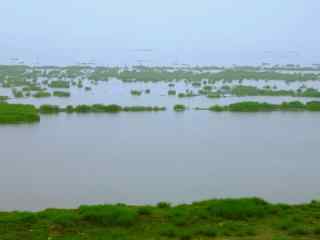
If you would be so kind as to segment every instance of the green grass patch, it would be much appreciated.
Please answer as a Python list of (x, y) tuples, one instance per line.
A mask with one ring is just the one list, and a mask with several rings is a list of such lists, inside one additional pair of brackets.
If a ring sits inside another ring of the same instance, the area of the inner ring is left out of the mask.
[(38, 122), (40, 121), (40, 117), (35, 107), (31, 105), (17, 104), (12, 104), (0, 103), (0, 124), (10, 124), (29, 123)]
[(186, 110), (188, 108), (184, 105), (180, 104), (176, 104), (175, 106), (174, 104), (173, 110), (177, 112), (182, 112)]
[(25, 239), (74, 239), (78, 240), (97, 239), (140, 239), (144, 240), (151, 239), (166, 239), (183, 240), (200, 239), (269, 240), (291, 240), (295, 239), (308, 240), (318, 239), (320, 232), (319, 216), (320, 212), (320, 204), (316, 203), (296, 205), (271, 204), (257, 198), (244, 198), (240, 199), (216, 199), (197, 202), (191, 204), (171, 205), (163, 201), (155, 206), (146, 205), (140, 206), (128, 206), (123, 204), (109, 205), (95, 205), (91, 206), (85, 205), (81, 206), (77, 209), (49, 209), (38, 212), (0, 212), (0, 239), (13, 240), (24, 238)]
[(70, 83), (68, 81), (56, 80), (58, 81), (53, 81), (47, 85), (51, 88), (70, 88)]

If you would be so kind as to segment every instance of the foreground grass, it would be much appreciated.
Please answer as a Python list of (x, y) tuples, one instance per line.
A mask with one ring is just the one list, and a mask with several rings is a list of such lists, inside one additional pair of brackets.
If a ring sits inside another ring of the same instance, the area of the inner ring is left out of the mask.
[(254, 198), (211, 200), (193, 203), (189, 205), (170, 206), (170, 204), (163, 202), (155, 206), (128, 206), (123, 204), (111, 205), (81, 206), (76, 210), (49, 209), (39, 212), (0, 212), (0, 239), (10, 240), (15, 239), (70, 239), (74, 240), (87, 239), (118, 239), (179, 239), (183, 240), (194, 239), (246, 239), (267, 240), (320, 239), (320, 202), (313, 202), (308, 204), (296, 205), (270, 204), (260, 199)]

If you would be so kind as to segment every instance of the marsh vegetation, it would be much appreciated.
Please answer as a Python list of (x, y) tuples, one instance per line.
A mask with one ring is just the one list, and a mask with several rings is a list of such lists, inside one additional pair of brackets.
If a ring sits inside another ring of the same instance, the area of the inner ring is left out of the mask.
[[(218, 105), (214, 105), (209, 108), (207, 108), (211, 111), (220, 112), (224, 111), (237, 112), (258, 112), (279, 111), (320, 111), (320, 101), (315, 101), (304, 103), (298, 101), (288, 102), (284, 102), (280, 104), (274, 104), (263, 102), (244, 101), (246, 102), (239, 102), (224, 106)], [(203, 108), (196, 108), (199, 109), (205, 109)]]
[[(303, 67), (300, 71), (282, 72), (276, 68), (252, 67), (231, 67), (227, 68), (221, 67), (150, 67), (142, 66), (120, 67), (104, 67), (70, 66), (62, 67), (50, 66), (46, 67), (36, 66), (19, 66), (0, 66), (0, 90), (4, 89), (5, 95), (7, 95), (6, 89), (10, 88), (12, 90), (8, 101), (16, 103), (38, 103), (27, 100), (31, 97), (39, 98), (39, 103), (43, 104), (42, 98), (48, 98), (52, 96), (70, 98), (71, 102), (85, 103), (85, 101), (79, 101), (78, 97), (102, 99), (103, 92), (106, 100), (118, 96), (128, 100), (127, 95), (144, 97), (131, 99), (125, 105), (137, 104), (144, 105), (144, 99), (158, 98), (158, 96), (170, 95), (182, 99), (184, 104), (191, 98), (196, 97), (202, 99), (207, 98), (206, 102), (220, 98), (239, 97), (285, 97), (308, 98), (312, 100), (320, 97), (320, 73), (316, 71), (304, 72)], [(170, 103), (166, 106), (171, 108), (175, 100), (171, 97)], [(52, 99), (52, 104), (61, 102)], [(124, 104), (119, 99), (116, 103)], [(70, 91), (65, 91), (61, 89), (70, 89)], [(113, 91), (115, 88), (122, 91)], [(155, 105), (161, 104), (159, 100)], [(101, 89), (106, 88), (104, 93)], [(84, 95), (83, 90), (88, 93)], [(75, 97), (78, 101), (73, 101)], [(96, 97), (97, 93), (101, 96)]]
[(70, 92), (60, 91), (54, 91), (53, 94), (53, 96), (58, 97), (70, 97), (71, 96)]
[(71, 113), (108, 113), (129, 112), (150, 112), (165, 111), (165, 107), (151, 106), (127, 106), (121, 107), (123, 106), (113, 104), (109, 105), (98, 104), (90, 105), (79, 105), (75, 106), (69, 105), (66, 107), (60, 107), (55, 105), (51, 105), (45, 104), (47, 105), (41, 105), (39, 108), (39, 112), (45, 114), (58, 113), (62, 112)]
[(38, 122), (40, 121), (40, 117), (35, 107), (31, 105), (13, 104), (0, 103), (0, 124), (12, 124), (29, 123)]

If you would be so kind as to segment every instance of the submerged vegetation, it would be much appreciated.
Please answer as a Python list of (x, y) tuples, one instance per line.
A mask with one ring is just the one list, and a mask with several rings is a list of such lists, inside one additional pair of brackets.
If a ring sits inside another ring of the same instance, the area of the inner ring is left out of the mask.
[(63, 81), (59, 80), (61, 81), (52, 81), (49, 85), (49, 87), (54, 88), (68, 88), (70, 87), (70, 83), (67, 81)]
[(192, 97), (198, 96), (199, 95), (195, 94), (191, 91), (187, 91), (184, 93), (179, 93), (178, 96), (179, 98), (183, 98)]
[(70, 95), (70, 92), (60, 91), (54, 91), (53, 94), (53, 96), (60, 97), (70, 97), (71, 93)]
[(320, 239), (320, 224), (319, 220), (320, 210), (320, 203), (315, 201), (308, 204), (293, 205), (281, 204), (271, 204), (257, 198), (245, 198), (243, 199), (232, 199), (210, 200), (172, 206), (167, 203), (160, 203), (156, 206), (128, 206), (124, 204), (111, 205), (81, 206), (76, 210), (54, 209), (49, 209), (39, 212), (0, 212), (0, 236), (6, 240), (27, 239), (75, 239), (79, 240), (92, 239), (116, 239), (127, 240), (160, 239), (185, 240), (198, 239), (220, 239), (285, 240), (307, 240)]
[(23, 92), (16, 89), (14, 89), (13, 88), (12, 93), (15, 98), (23, 98), (24, 96)]
[(127, 106), (123, 107), (118, 105), (111, 104), (111, 105), (96, 104), (92, 105), (80, 105), (74, 106), (70, 105), (64, 108), (60, 108), (59, 106), (45, 104), (47, 105), (41, 105), (39, 108), (39, 112), (44, 114), (48, 114), (64, 112), (69, 113), (108, 113), (129, 112), (150, 112), (165, 111), (165, 107), (161, 107), (153, 106), (155, 107), (147, 106)]
[(176, 95), (176, 91), (171, 89), (172, 90), (168, 90), (168, 95), (172, 95), (170, 96), (175, 95)]
[(136, 96), (140, 96), (142, 93), (142, 91), (136, 90), (131, 90), (131, 93), (130, 91), (131, 95)]
[(35, 97), (33, 98), (44, 98), (52, 96), (51, 95), (51, 93), (43, 91), (38, 91), (40, 92), (37, 92), (31, 96)]

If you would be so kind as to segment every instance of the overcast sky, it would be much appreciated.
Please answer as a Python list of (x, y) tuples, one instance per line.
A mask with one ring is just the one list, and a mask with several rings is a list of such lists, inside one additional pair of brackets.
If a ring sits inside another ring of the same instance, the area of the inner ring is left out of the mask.
[[(83, 61), (95, 61), (99, 64), (136, 64), (139, 60), (143, 60), (145, 64), (165, 64), (180, 63), (203, 64), (258, 64), (265, 60), (276, 63), (320, 63), (320, 0), (170, 0), (53, 0), (1, 0), (0, 27), (0, 63), (8, 63), (10, 58), (18, 57), (28, 63), (55, 64), (72, 64)], [(153, 52), (142, 52), (135, 49), (153, 49)]]

